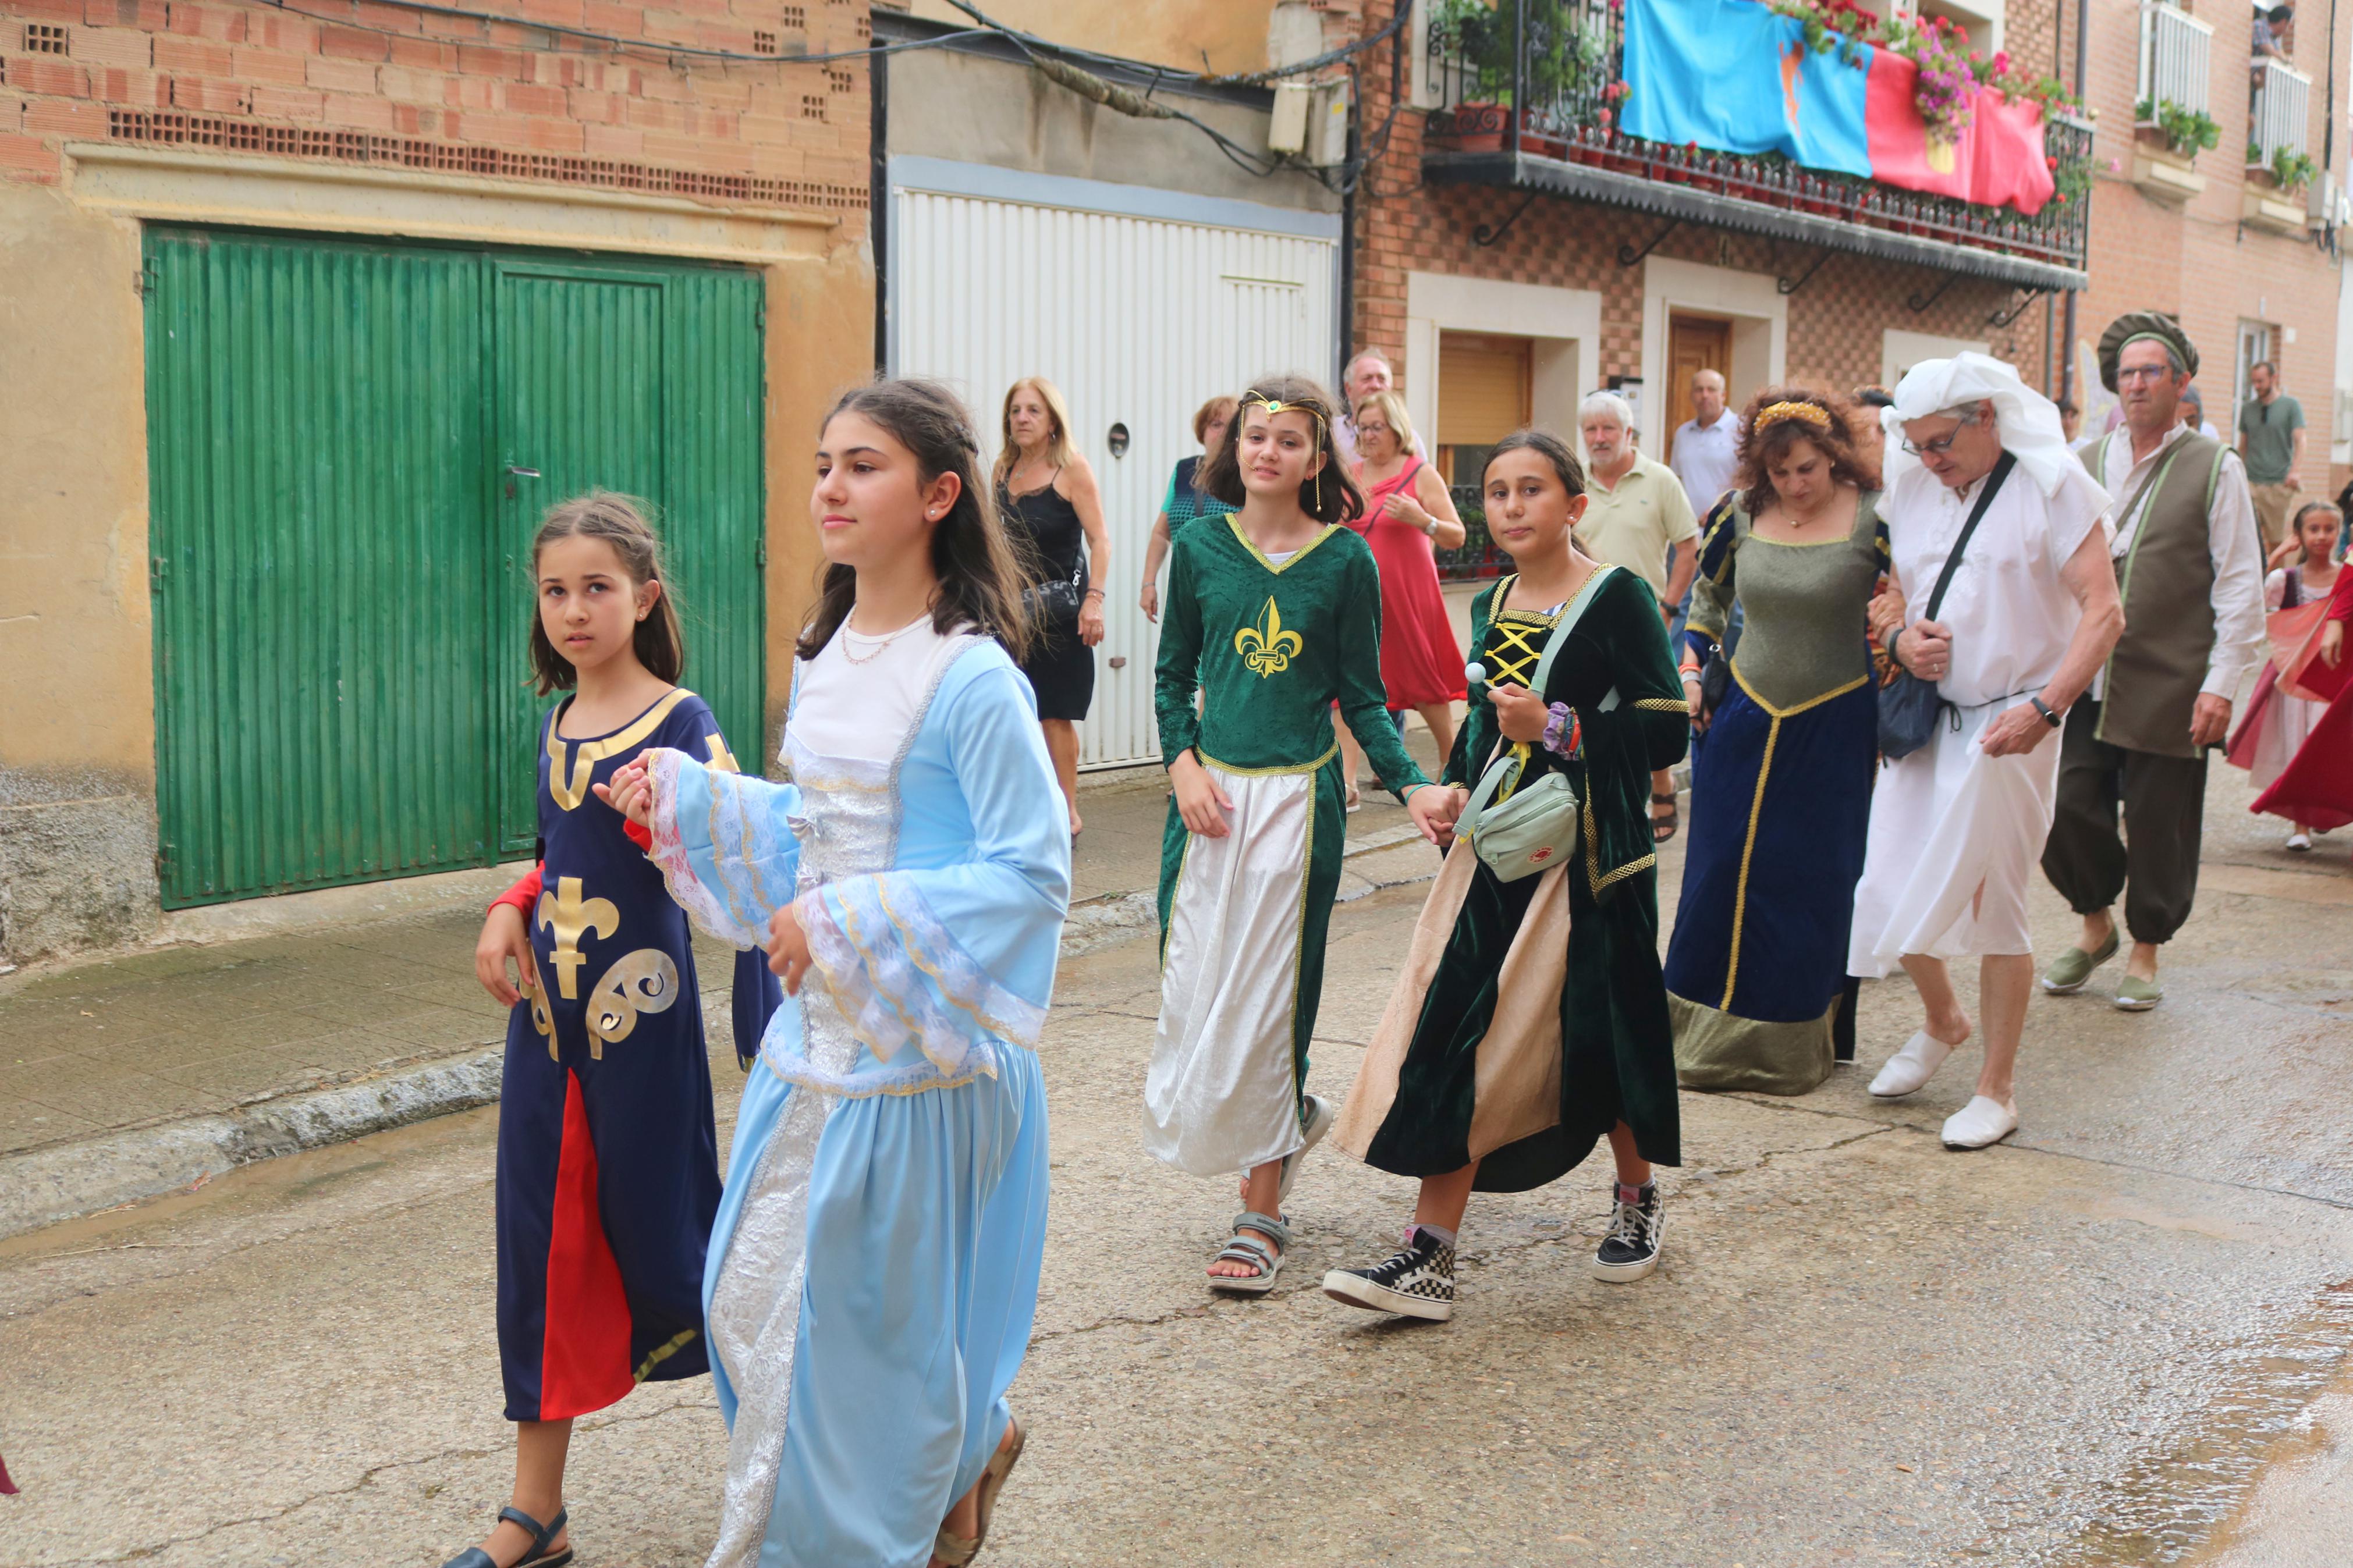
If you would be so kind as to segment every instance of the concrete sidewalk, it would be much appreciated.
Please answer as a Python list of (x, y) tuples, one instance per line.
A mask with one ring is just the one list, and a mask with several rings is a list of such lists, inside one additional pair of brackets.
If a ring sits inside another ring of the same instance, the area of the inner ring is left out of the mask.
[[(471, 955), (486, 903), (520, 867), (227, 906), (178, 918), (179, 943), (0, 979), (0, 1237), (193, 1184), (254, 1159), (310, 1148), (496, 1100), (506, 1016), (473, 978)], [(1166, 797), (1165, 775), (1145, 769), (1087, 777), (1080, 799), (1086, 827), (1076, 847), (1068, 951), (1081, 953), (1152, 929)], [(1431, 875), (1438, 864), (1398, 806), (1369, 793), (1352, 826), (1345, 899)], [(715, 1071), (734, 1074), (728, 1008), (729, 950), (698, 940), (697, 961)], [(1426, 731), (1413, 735), (1426, 768), (1431, 762)]]

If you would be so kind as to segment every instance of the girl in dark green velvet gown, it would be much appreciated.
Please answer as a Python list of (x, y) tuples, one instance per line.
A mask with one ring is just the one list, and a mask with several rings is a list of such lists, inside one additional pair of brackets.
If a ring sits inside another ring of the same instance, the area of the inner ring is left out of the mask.
[[(1422, 1181), (1404, 1249), (1378, 1266), (1328, 1273), (1325, 1293), (1353, 1305), (1435, 1321), (1451, 1317), (1455, 1238), (1472, 1191), (1523, 1192), (1559, 1179), (1607, 1136), (1618, 1172), (1612, 1224), (1592, 1266), (1597, 1278), (1618, 1283), (1645, 1277), (1656, 1267), (1662, 1218), (1651, 1165), (1681, 1163), (1672, 1038), (1658, 952), (1655, 858), (1647, 809), (1651, 773), (1680, 761), (1688, 742), (1688, 712), (1653, 595), (1638, 574), (1595, 562), (1576, 550), (1569, 532), (1586, 507), (1583, 469), (1557, 437), (1523, 430), (1494, 448), (1483, 476), (1487, 528), (1519, 570), (1476, 600), (1471, 708), (1442, 779), (1462, 801), (1498, 752), (1520, 758), (1523, 780), (1546, 771), (1565, 773), (1580, 801), (1578, 844), (1569, 858), (1534, 876), (1503, 881), (1465, 844), (1453, 848), (1425, 907), (1398, 985), (1335, 1131), (1340, 1146), (1380, 1169)], [(1567, 614), (1577, 617), (1541, 693), (1527, 689), (1551, 631)]]

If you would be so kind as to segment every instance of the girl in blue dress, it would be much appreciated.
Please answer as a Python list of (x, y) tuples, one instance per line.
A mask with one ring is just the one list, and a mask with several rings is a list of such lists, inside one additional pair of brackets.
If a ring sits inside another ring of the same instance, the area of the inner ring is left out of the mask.
[[(497, 1152), (498, 1324), (508, 1419), (518, 1423), (516, 1487), (491, 1535), (447, 1568), (557, 1568), (572, 1560), (562, 1487), (573, 1419), (616, 1404), (638, 1383), (697, 1376), (708, 1368), (699, 1295), (705, 1246), (720, 1198), (711, 1082), (689, 927), (643, 845), (606, 798), (611, 777), (649, 747), (672, 747), (715, 769), (733, 765), (714, 718), (700, 698), (675, 684), (684, 667), (684, 643), (653, 530), (628, 499), (597, 491), (553, 509), (532, 548), (538, 602), (530, 646), (541, 695), (570, 689), (542, 723), (537, 754), (540, 866), (492, 907), (477, 953), (478, 975), (512, 1009), (502, 1080)], [(747, 1053), (781, 994), (754, 951), (736, 963), (733, 1014), (739, 1053)]]
[(1067, 813), (1016, 658), (1027, 645), (1022, 572), (989, 499), (969, 417), (944, 389), (902, 380), (848, 394), (824, 425), (810, 510), (828, 564), (819, 601), (802, 634), (779, 784), (712, 769), (686, 750), (656, 750), (616, 780), (614, 802), (651, 830), (654, 858), (695, 921), (728, 941), (764, 941), (791, 997), (770, 1023), (744, 1097), (703, 1291), (717, 1385), (731, 1432), (722, 1528), (712, 1568), (912, 1568), (970, 1561), (1024, 1439), (1005, 1396), (1026, 1352), (1039, 1288), (1047, 1196), (1047, 1117), (1035, 1046), (1050, 994), (1071, 875)]

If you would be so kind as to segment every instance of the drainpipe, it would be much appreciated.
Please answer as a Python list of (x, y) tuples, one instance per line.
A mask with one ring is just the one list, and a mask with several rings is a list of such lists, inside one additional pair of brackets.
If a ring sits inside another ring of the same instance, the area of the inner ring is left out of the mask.
[(872, 258), (875, 290), (873, 356), (875, 374), (885, 374), (889, 369), (890, 319), (889, 219), (891, 195), (888, 171), (888, 117), (889, 55), (878, 50), (869, 56), (870, 91), (870, 249)]
[[(2076, 342), (2079, 291), (2071, 288), (2065, 294), (2062, 327), (2061, 398), (2075, 398), (2077, 363)], [(2074, 74), (2075, 94), (2079, 100), (2084, 99), (2087, 67), (2088, 17), (2089, 0), (2077, 0), (2074, 47)], [(2089, 211), (2085, 210), (2086, 236), (2086, 268), (2089, 260)]]

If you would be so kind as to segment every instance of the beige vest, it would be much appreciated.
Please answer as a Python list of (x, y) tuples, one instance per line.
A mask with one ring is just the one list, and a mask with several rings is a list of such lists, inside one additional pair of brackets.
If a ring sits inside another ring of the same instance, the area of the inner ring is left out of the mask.
[[(2189, 759), (2200, 754), (2189, 737), (2195, 703), (2207, 673), (2214, 641), (2212, 598), (2215, 583), (2209, 518), (2225, 447), (2217, 439), (2192, 433), (2177, 440), (2158, 461), (2132, 545), (2116, 568), (2126, 626), (2106, 665), (2097, 739), (2127, 749)], [(2130, 433), (2120, 426), (2095, 445), (2087, 465), (2095, 478), (2105, 473), (2108, 444)], [(2121, 506), (2138, 499), (2137, 485), (2117, 499)], [(2119, 528), (2130, 520), (2120, 512)]]

